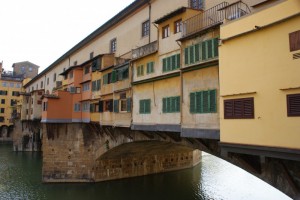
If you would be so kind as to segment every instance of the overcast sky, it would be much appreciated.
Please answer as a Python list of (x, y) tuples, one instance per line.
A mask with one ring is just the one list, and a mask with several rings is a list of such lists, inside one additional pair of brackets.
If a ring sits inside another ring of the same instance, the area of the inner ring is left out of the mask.
[(135, 0), (132, 0), (53, 0), (0, 0), (0, 62), (3, 61), (3, 65), (6, 70), (10, 70), (13, 63), (24, 61), (29, 61), (41, 67), (39, 71), (40, 72), (51, 64), (62, 55), (95, 30), (127, 6)]

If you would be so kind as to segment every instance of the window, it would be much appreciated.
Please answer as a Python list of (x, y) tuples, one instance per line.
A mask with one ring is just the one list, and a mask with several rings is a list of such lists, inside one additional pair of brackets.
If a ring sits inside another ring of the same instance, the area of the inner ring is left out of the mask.
[(297, 31), (293, 32), (289, 34), (290, 52), (291, 51), (293, 51), (300, 50), (300, 30)]
[(41, 81), (40, 86), (42, 90), (43, 87), (43, 81)]
[(112, 53), (116, 52), (117, 44), (117, 39), (115, 38), (111, 40), (110, 43), (110, 52)]
[(170, 28), (168, 24), (167, 26), (163, 27), (162, 30), (162, 38), (170, 37), (169, 36), (170, 32)]
[(184, 53), (185, 65), (193, 64), (199, 62), (214, 58), (218, 57), (218, 38), (212, 38), (214, 39), (207, 40), (202, 42), (185, 48)]
[(73, 65), (74, 64), (75, 67), (77, 65), (77, 61), (74, 61)]
[(189, 7), (193, 8), (194, 9), (204, 9), (204, 0), (189, 0)]
[(104, 75), (103, 76), (103, 85), (110, 84), (114, 82), (115, 82), (116, 76), (115, 71), (108, 73)]
[(54, 83), (56, 80), (56, 73), (54, 73), (53, 78)]
[(32, 67), (29, 67), (29, 72), (32, 72)]
[(21, 84), (20, 83), (16, 83), (16, 88), (21, 88)]
[(5, 104), (5, 99), (1, 99), (1, 104)]
[(90, 71), (90, 66), (86, 66), (84, 69), (84, 74), (88, 74)]
[(80, 103), (75, 103), (74, 106), (74, 111), (76, 112), (80, 112)]
[(47, 111), (48, 103), (49, 102), (43, 102), (43, 111)]
[(47, 79), (47, 85), (49, 85), (49, 76)]
[(11, 99), (11, 100), (10, 106), (15, 106), (17, 104), (17, 100), (13, 99)]
[(173, 113), (180, 112), (180, 96), (176, 96), (174, 97), (169, 97), (163, 98), (163, 113)]
[(34, 91), (34, 86), (32, 86), (32, 91)]
[(180, 54), (176, 54), (165, 58), (162, 60), (163, 64), (163, 72), (166, 72), (178, 69), (179, 67), (180, 69)]
[(142, 114), (150, 114), (151, 112), (151, 100), (149, 99), (143, 99), (145, 100), (140, 100), (139, 103), (139, 113)]
[(17, 91), (12, 91), (12, 96), (20, 96), (19, 92)]
[(9, 83), (9, 87), (13, 88), (14, 87), (14, 83)]
[(83, 91), (88, 91), (90, 88), (90, 82), (86, 83), (84, 83), (83, 86)]
[(88, 102), (83, 102), (82, 108), (83, 106), (82, 111), (85, 112), (89, 112), (90, 110), (90, 103)]
[(104, 101), (104, 111), (109, 112), (113, 112), (113, 100), (111, 99), (112, 100), (108, 100)]
[(142, 37), (147, 36), (149, 35), (150, 31), (150, 21), (148, 20), (143, 23), (142, 24)]
[(141, 65), (137, 67), (137, 74), (138, 78), (139, 76), (143, 76), (144, 74), (144, 67), (145, 66)]
[(240, 99), (234, 99), (224, 100), (224, 118), (227, 119), (254, 119), (254, 98), (242, 98)]
[(98, 59), (93, 60), (92, 65), (92, 70), (93, 72), (97, 70), (100, 70), (101, 68), (101, 58), (96, 58)]
[(154, 62), (150, 62), (148, 63), (147, 64), (147, 74), (154, 73)]
[(125, 65), (127, 66), (121, 67), (115, 70), (116, 76), (115, 74), (116, 78), (115, 76), (115, 81), (120, 81), (128, 79), (129, 75), (129, 65)]
[(201, 91), (190, 93), (190, 113), (215, 113), (217, 110), (216, 104), (217, 106), (216, 99), (216, 90), (207, 90), (205, 91)]
[(72, 79), (73, 77), (73, 71), (69, 72), (69, 78)]
[(21, 68), (21, 72), (24, 73), (25, 73), (25, 67), (23, 65)]
[(91, 60), (94, 56), (94, 52), (91, 52), (90, 54), (90, 58)]
[(120, 111), (123, 112), (127, 112), (127, 105), (126, 92), (122, 93), (120, 95)]
[(95, 104), (90, 104), (90, 112), (92, 113), (99, 112), (99, 104), (97, 103), (93, 103)]
[(3, 90), (0, 90), (0, 95), (7, 95), (7, 91)]
[(0, 117), (0, 122), (4, 122), (4, 117)]
[(101, 86), (100, 83), (101, 85), (101, 79), (93, 81), (92, 82), (92, 91), (99, 91)]
[(0, 113), (5, 113), (5, 108), (1, 108), (0, 111)]
[(174, 33), (177, 33), (182, 32), (182, 20), (181, 19), (174, 22)]
[(2, 82), (2, 87), (6, 87), (7, 85), (7, 83), (6, 82)]
[(300, 94), (289, 94), (291, 95), (287, 95), (287, 115), (290, 117), (296, 116), (300, 116)]

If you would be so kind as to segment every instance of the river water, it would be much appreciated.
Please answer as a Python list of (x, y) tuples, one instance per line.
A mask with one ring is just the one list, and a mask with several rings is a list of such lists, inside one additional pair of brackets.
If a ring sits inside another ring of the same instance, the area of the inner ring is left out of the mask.
[(208, 154), (203, 153), (202, 162), (194, 168), (179, 171), (113, 181), (89, 184), (43, 184), (41, 181), (42, 153), (20, 152), (12, 152), (12, 145), (0, 144), (0, 200), (47, 200), (92, 200), (96, 199), (105, 200), (204, 200), (269, 200), (281, 200), (290, 199), (289, 197), (253, 176), (242, 170), (220, 159)]

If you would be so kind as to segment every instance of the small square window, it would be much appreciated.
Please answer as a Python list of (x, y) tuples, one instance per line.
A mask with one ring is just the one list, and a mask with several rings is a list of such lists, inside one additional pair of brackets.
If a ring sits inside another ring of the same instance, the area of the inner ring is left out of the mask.
[(111, 40), (110, 43), (110, 49), (111, 53), (112, 53), (116, 52), (117, 44), (117, 39), (115, 38)]
[(170, 28), (168, 24), (167, 26), (163, 27), (162, 30), (162, 38), (170, 37), (169, 36), (170, 32)]
[(147, 36), (149, 35), (150, 31), (150, 21), (148, 20), (146, 21), (142, 24), (142, 37)]

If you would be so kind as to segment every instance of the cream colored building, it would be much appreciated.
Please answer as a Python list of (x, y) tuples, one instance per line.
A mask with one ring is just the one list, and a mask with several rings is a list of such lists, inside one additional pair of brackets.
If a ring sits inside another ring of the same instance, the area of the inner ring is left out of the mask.
[(290, 0), (286, 1), (276, 1), (267, 9), (261, 9), (236, 21), (225, 24), (221, 27), (220, 66), (220, 115), (221, 141), (224, 151), (231, 151), (235, 152), (246, 148), (249, 154), (251, 148), (268, 150), (274, 153), (278, 151), (282, 152), (287, 151), (292, 152), (300, 149), (300, 137), (299, 133), (300, 127), (300, 81), (299, 77), (300, 71), (300, 1), (296, 0)]

